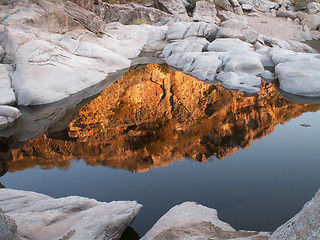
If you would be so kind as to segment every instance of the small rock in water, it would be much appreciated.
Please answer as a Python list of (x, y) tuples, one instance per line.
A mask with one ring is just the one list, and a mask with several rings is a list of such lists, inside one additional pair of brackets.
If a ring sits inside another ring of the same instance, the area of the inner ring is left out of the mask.
[(308, 128), (306, 127), (311, 127), (311, 125), (309, 124), (303, 123), (301, 124), (300, 125), (300, 126), (304, 127)]

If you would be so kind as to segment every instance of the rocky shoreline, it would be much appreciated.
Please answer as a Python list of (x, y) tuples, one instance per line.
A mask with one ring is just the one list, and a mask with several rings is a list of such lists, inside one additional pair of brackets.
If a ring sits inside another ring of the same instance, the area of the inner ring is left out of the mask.
[[(277, 2), (264, 0), (229, 0), (212, 2), (208, 1), (154, 0), (143, 5), (133, 4), (112, 4), (89, 0), (34, 0), (5, 0), (0, 5), (0, 130), (9, 129), (21, 115), (19, 106), (43, 105), (60, 101), (102, 82), (113, 73), (129, 68), (138, 57), (159, 57), (164, 59), (169, 65), (201, 80), (215, 83), (219, 82), (227, 89), (243, 91), (252, 94), (259, 92), (262, 78), (270, 81), (278, 79), (282, 91), (305, 97), (315, 98), (320, 97), (320, 54), (303, 42), (307, 40), (320, 40), (320, 4), (316, 1), (303, 4), (297, 1), (281, 0)], [(90, 199), (75, 197), (56, 199), (36, 193), (7, 189), (0, 189), (0, 206), (5, 214), (0, 212), (0, 239), (119, 239), (124, 231), (137, 215), (142, 206), (135, 202), (119, 202), (103, 203)], [(187, 202), (173, 208), (156, 223), (143, 239), (308, 239), (316, 239), (320, 238), (319, 225), (319, 193), (292, 219), (278, 229), (273, 234), (261, 232), (237, 231), (227, 224), (219, 220), (216, 211), (194, 203)]]
[[(114, 201), (109, 203), (101, 202), (91, 199), (74, 196), (56, 199), (38, 193), (9, 189), (0, 189), (0, 239), (12, 240), (25, 239), (120, 239), (122, 234), (138, 214), (142, 206), (134, 201)], [(217, 211), (194, 202), (185, 202), (172, 208), (164, 215), (156, 223), (141, 239), (145, 240), (164, 239), (226, 239), (261, 240), (300, 239), (317, 239), (320, 235), (319, 221), (320, 209), (320, 189), (311, 200), (305, 204), (302, 210), (287, 222), (278, 228), (274, 233), (249, 231), (237, 231), (227, 223), (221, 221), (218, 217)]]

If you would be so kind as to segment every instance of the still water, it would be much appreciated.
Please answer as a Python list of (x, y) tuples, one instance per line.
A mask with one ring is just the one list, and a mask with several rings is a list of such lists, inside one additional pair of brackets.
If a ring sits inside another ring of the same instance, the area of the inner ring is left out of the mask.
[[(302, 104), (286, 101), (278, 91), (275, 83), (263, 83), (261, 90), (256, 96), (246, 96), (240, 92), (224, 90), (220, 85), (206, 84), (179, 72), (171, 72), (167, 65), (148, 65), (144, 68), (130, 70), (122, 78), (105, 89), (99, 96), (95, 96), (83, 102), (74, 100), (73, 105), (69, 103), (41, 108), (22, 108), (23, 116), (11, 132), (2, 134), (1, 142), (1, 183), (8, 188), (34, 191), (56, 197), (76, 195), (92, 198), (102, 201), (125, 200), (136, 200), (144, 206), (132, 226), (141, 237), (164, 214), (172, 207), (185, 201), (195, 201), (203, 205), (217, 209), (220, 219), (229, 223), (236, 229), (272, 231), (293, 216), (316, 192), (320, 187), (320, 164), (319, 149), (320, 123), (320, 104)], [(313, 99), (305, 99), (301, 102), (318, 102)]]

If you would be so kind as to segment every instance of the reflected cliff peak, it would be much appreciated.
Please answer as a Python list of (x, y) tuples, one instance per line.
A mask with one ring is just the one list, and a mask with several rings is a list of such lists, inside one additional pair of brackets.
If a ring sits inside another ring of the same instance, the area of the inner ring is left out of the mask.
[(222, 159), (242, 148), (248, 148), (253, 140), (261, 138), (271, 133), (276, 125), (283, 123), (308, 111), (316, 111), (320, 109), (320, 105), (299, 104), (286, 101), (276, 89), (275, 84), (263, 82), (260, 92), (253, 96), (246, 96), (241, 92), (225, 90), (220, 84), (215, 85), (202, 82), (192, 77), (179, 72), (174, 72), (165, 64), (159, 65), (151, 64), (142, 68), (129, 70), (122, 78), (103, 90), (97, 97), (82, 107), (65, 129), (48, 133), (38, 138), (26, 141), (21, 149), (11, 149), (13, 161), (9, 162), (9, 171), (21, 170), (38, 165), (45, 169), (56, 167), (65, 169), (69, 167), (71, 159), (83, 159), (89, 165), (103, 165), (111, 167), (122, 168), (137, 172), (142, 172), (154, 167), (164, 166), (178, 159), (188, 157), (198, 161), (205, 161), (212, 156)]

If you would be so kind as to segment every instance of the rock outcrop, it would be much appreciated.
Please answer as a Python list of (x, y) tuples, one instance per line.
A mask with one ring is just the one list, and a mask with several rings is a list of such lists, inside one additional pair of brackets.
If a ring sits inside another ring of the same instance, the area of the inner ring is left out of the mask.
[(92, 10), (99, 16), (107, 23), (114, 22), (119, 22), (125, 25), (134, 24), (134, 25), (147, 24), (152, 24), (163, 25), (173, 20), (174, 16), (170, 14), (151, 7), (147, 7), (132, 3), (128, 4), (110, 4), (104, 3), (101, 5), (92, 6)]
[[(36, 105), (56, 102), (102, 81), (111, 73), (129, 67), (132, 59), (138, 55), (146, 43), (163, 39), (167, 27), (137, 26), (123, 26), (119, 24), (109, 24), (107, 28), (102, 19), (92, 12), (88, 11), (69, 1), (55, 0), (48, 1), (40, 0), (35, 3), (28, 1), (12, 1), (6, 5), (1, 5), (0, 18), (5, 18), (5, 24), (0, 24), (0, 53), (1, 57), (0, 74), (1, 78), (0, 85), (0, 104), (11, 105)], [(8, 107), (1, 110), (9, 110), (0, 117), (0, 129), (7, 128), (15, 118), (7, 118), (11, 114)], [(108, 35), (99, 35), (108, 29)]]
[(0, 207), (0, 239), (7, 240), (17, 240), (19, 239), (17, 233), (17, 227), (15, 221), (9, 217), (4, 214), (2, 209)]
[[(225, 90), (220, 84), (216, 85), (207, 84), (180, 72), (172, 72), (167, 65), (148, 65), (147, 67), (129, 71), (119, 80), (107, 88), (96, 98), (82, 108), (70, 124), (66, 123), (58, 128), (61, 123), (52, 124), (48, 134), (25, 142), (23, 147), (19, 149), (12, 149), (12, 161), (8, 163), (10, 172), (17, 171), (37, 166), (45, 169), (57, 167), (64, 169), (70, 168), (70, 159), (83, 159), (89, 165), (101, 165), (126, 169), (136, 172), (146, 171), (151, 168), (164, 166), (186, 156), (198, 161), (204, 161), (213, 155), (222, 160), (239, 149), (249, 147), (254, 140), (265, 137), (272, 132), (276, 126), (309, 111), (316, 111), (320, 109), (320, 105), (307, 105), (291, 103), (284, 100), (276, 89), (275, 84), (262, 82), (261, 91), (254, 96), (247, 97), (241, 92)], [(48, 119), (69, 118), (42, 112)], [(15, 134), (15, 139), (22, 141), (27, 137), (22, 132)], [(41, 123), (41, 115), (37, 112), (38, 116), (35, 120), (31, 119), (27, 121)], [(34, 132), (39, 129), (29, 129), (23, 124), (23, 131)], [(60, 110), (52, 110), (58, 114)], [(24, 116), (29, 116), (27, 110)]]
[(275, 232), (270, 236), (269, 240), (275, 240), (284, 239), (288, 240), (301, 239), (308, 239), (313, 240), (320, 239), (320, 217), (319, 219), (320, 213), (320, 189), (313, 198), (308, 202), (304, 206), (301, 211), (292, 218), (287, 222), (275, 230)]
[(175, 239), (179, 240), (188, 239), (235, 239), (252, 240), (256, 239), (263, 240), (267, 240), (270, 234), (266, 232), (237, 231), (228, 224), (222, 221), (218, 218), (216, 210), (201, 205), (194, 202), (185, 202), (172, 208), (163, 216), (156, 223), (142, 238), (142, 240), (156, 240)]
[(15, 220), (18, 227), (18, 235), (23, 238), (39, 240), (48, 239), (104, 239), (120, 239), (121, 235), (134, 219), (137, 215), (142, 206), (135, 202), (123, 201), (106, 203), (86, 198), (74, 196), (56, 199), (50, 197), (45, 195), (32, 192), (8, 189), (0, 189), (0, 206), (9, 217)]

